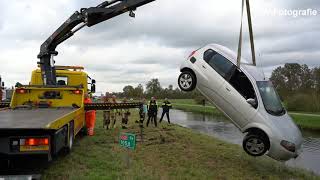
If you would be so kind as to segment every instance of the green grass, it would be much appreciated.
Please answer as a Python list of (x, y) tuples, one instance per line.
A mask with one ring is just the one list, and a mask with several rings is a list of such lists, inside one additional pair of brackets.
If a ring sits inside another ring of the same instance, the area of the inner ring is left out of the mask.
[(320, 115), (320, 112), (314, 112), (300, 111), (290, 111), (290, 113), (300, 113), (309, 114)]
[(193, 100), (195, 99), (174, 99), (169, 101), (172, 103), (176, 103), (175, 104), (177, 103), (180, 104), (195, 104), (197, 103)]
[(291, 116), (294, 120), (301, 128), (313, 130), (320, 130), (320, 116), (311, 116), (303, 115), (291, 114)]
[[(173, 108), (185, 111), (200, 113), (203, 113), (218, 116), (224, 117), (224, 116), (221, 112), (208, 102), (205, 103), (207, 103), (206, 106), (201, 105), (197, 104), (196, 103), (193, 99), (174, 99), (172, 100), (168, 100), (173, 104)], [(162, 100), (158, 101), (161, 102), (162, 102)]]
[[(194, 100), (190, 99), (182, 99), (180, 100), (170, 100), (173, 104), (173, 108), (186, 111), (200, 113), (204, 113), (213, 115), (218, 116), (224, 116), (221, 112), (213, 106), (211, 105), (205, 106), (205, 107), (201, 105), (197, 105)], [(291, 112), (289, 112), (290, 116), (291, 116), (296, 123), (298, 125), (302, 128), (305, 129), (316, 130), (320, 130), (320, 118), (319, 113), (298, 112), (292, 112), (293, 113), (303, 113), (301, 114), (290, 114)], [(311, 116), (314, 114), (316, 116)], [(306, 114), (308, 115), (303, 115)]]
[[(117, 128), (113, 130), (106, 130), (102, 129), (102, 125), (101, 112), (97, 117), (96, 130), (95, 128), (96, 135), (93, 137), (85, 137), (76, 140), (72, 154), (62, 156), (57, 159), (43, 171), (43, 179), (146, 179), (144, 180), (153, 179), (218, 179), (320, 179), (318, 177), (299, 169), (294, 169), (286, 167), (282, 164), (265, 157), (257, 158), (250, 157), (244, 152), (240, 146), (226, 143), (206, 135), (196, 133), (188, 129), (177, 126), (164, 123), (158, 128), (151, 127), (145, 128), (144, 135), (145, 142), (138, 142), (136, 150), (129, 153), (131, 160), (130, 166), (126, 167), (125, 158), (128, 151), (122, 148), (118, 144), (118, 136), (121, 130)], [(138, 125), (133, 122), (133, 119), (127, 132), (139, 133)], [(136, 117), (138, 113), (134, 112), (132, 116)]]

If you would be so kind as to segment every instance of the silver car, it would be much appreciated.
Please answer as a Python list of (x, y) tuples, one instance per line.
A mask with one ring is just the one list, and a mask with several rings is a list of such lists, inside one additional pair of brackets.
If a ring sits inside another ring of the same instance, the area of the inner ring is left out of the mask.
[(281, 102), (279, 97), (272, 84), (257, 67), (249, 64), (244, 59), (239, 69), (236, 65), (237, 55), (229, 49), (223, 46), (215, 44), (211, 44), (193, 52), (187, 60), (183, 63), (178, 81), (179, 87), (184, 91), (191, 91), (196, 88), (219, 109), (246, 135), (243, 141), (243, 148), (250, 156), (261, 156), (265, 154), (277, 160), (284, 161), (295, 158), (300, 154), (303, 139), (299, 129), (288, 114)]

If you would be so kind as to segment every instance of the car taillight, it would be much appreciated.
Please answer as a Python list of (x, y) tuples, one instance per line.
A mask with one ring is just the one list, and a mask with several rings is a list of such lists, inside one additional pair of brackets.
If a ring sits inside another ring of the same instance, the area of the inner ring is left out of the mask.
[(16, 93), (21, 94), (26, 94), (27, 92), (27, 90), (23, 89), (16, 89)]
[(189, 55), (188, 59), (193, 56), (196, 52), (197, 51), (194, 51)]
[(82, 91), (80, 90), (75, 90), (71, 92), (74, 94), (78, 94), (76, 95), (82, 94)]
[(49, 139), (47, 138), (27, 138), (25, 139), (20, 139), (20, 146), (34, 146), (49, 145)]

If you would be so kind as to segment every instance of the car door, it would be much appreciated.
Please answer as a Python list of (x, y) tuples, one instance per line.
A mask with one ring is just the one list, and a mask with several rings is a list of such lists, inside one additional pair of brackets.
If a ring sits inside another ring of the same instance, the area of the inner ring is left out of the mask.
[(254, 107), (247, 102), (247, 99), (256, 99), (256, 94), (252, 84), (248, 77), (240, 70), (234, 66), (235, 69), (230, 77), (228, 81), (223, 84), (221, 89), (221, 93), (226, 103), (224, 107), (228, 113), (229, 116), (236, 125), (241, 128), (245, 126), (253, 117), (257, 112), (257, 107)]
[(205, 71), (207, 70), (204, 67), (204, 66), (206, 63), (204, 59), (204, 53), (206, 50), (201, 49), (196, 52), (198, 53), (195, 53), (195, 56), (191, 57), (190, 60), (196, 66), (193, 66), (195, 74), (196, 74), (197, 80), (197, 85), (198, 89), (202, 90), (208, 87), (209, 82), (208, 79), (208, 75)]
[[(204, 61), (202, 62), (201, 67), (204, 73), (208, 79), (206, 85), (201, 89), (203, 94), (213, 102), (218, 108), (222, 108), (224, 106), (224, 102), (223, 98), (220, 93), (222, 86), (223, 85), (225, 81), (224, 77), (220, 75), (220, 71), (221, 70), (216, 67), (222, 64), (223, 66), (224, 62), (221, 62), (221, 55), (219, 54), (215, 51), (211, 49), (209, 49), (204, 52), (203, 57)], [(228, 65), (232, 68), (232, 64), (227, 64), (226, 67), (228, 69)]]

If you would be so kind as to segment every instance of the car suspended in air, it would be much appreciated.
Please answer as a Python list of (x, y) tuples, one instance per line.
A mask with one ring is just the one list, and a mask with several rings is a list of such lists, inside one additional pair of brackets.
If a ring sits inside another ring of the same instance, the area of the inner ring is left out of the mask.
[[(298, 157), (303, 139), (300, 130), (292, 120), (283, 106), (277, 93), (271, 82), (265, 78), (264, 73), (257, 67), (247, 63), (242, 63), (240, 67), (237, 64), (237, 55), (229, 49), (223, 46), (215, 44), (210, 44), (193, 52), (186, 61), (184, 61), (180, 69), (181, 73), (178, 79), (179, 87), (184, 91), (191, 91), (196, 88), (200, 92), (228, 117), (246, 136), (243, 141), (243, 148), (249, 155), (256, 156), (261, 156), (265, 154), (275, 159), (283, 161)], [(242, 59), (241, 62), (247, 62)]]

